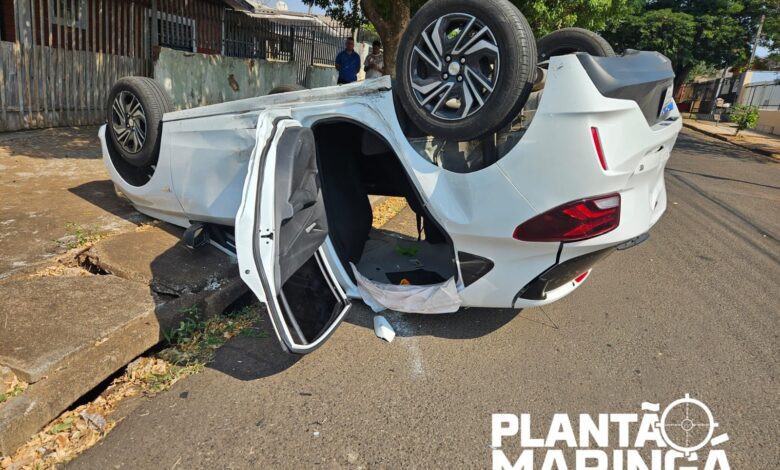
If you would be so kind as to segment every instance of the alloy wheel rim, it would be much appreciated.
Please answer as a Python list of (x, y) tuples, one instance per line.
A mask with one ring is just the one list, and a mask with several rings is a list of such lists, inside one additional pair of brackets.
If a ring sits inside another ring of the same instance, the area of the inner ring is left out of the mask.
[(414, 97), (418, 104), (430, 115), (440, 120), (455, 121), (465, 119), (482, 109), (495, 90), (500, 71), (500, 52), (495, 36), (491, 30), (484, 22), (472, 15), (461, 13), (452, 13), (441, 17), (427, 26), (416, 40), (410, 59), (409, 77)]
[(127, 153), (136, 154), (142, 150), (146, 140), (147, 130), (147, 120), (144, 109), (137, 97), (132, 93), (128, 91), (121, 91), (115, 98), (112, 104), (112, 130), (116, 140)]

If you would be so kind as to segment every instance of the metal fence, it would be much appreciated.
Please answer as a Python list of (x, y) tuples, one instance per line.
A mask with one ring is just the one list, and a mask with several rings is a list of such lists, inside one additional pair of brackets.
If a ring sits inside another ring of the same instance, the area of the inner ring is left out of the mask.
[(0, 130), (87, 124), (100, 122), (111, 85), (123, 75), (149, 75), (149, 64), (142, 55), (142, 20), (145, 9), (143, 2), (126, 0), (16, 0), (15, 5), (15, 25), (17, 42), (0, 42)]
[(310, 18), (305, 21), (272, 21), (232, 10), (219, 0), (14, 0), (16, 42), (0, 42), (0, 131), (69, 125), (97, 124), (104, 120), (105, 106), (111, 86), (121, 77), (131, 75), (152, 76), (154, 52), (158, 46), (209, 54), (221, 54), (234, 57), (293, 61), (297, 63), (297, 82), (303, 84), (308, 66), (316, 64), (333, 65), (337, 54), (343, 47), (345, 38), (354, 32), (341, 26), (330, 26)]
[(295, 61), (298, 65), (296, 81), (303, 85), (308, 65), (335, 65), (335, 56), (344, 48), (345, 38), (352, 35), (352, 30), (341, 26), (337, 27), (300, 21), (272, 21), (266, 18), (260, 18), (234, 11), (226, 11), (224, 18), (224, 55), (234, 57), (289, 61)]
[[(147, 19), (148, 23), (146, 39), (149, 45), (165, 47), (178, 50), (214, 54), (222, 54), (223, 46), (223, 20), (226, 10), (225, 6), (221, 1), (211, 0), (146, 0), (150, 4)], [(151, 22), (152, 15), (156, 17), (156, 21)]]
[(746, 85), (746, 89), (744, 91), (741, 99), (742, 103), (751, 106), (757, 106), (760, 110), (769, 111), (780, 111), (780, 80), (772, 82), (765, 82), (750, 84)]

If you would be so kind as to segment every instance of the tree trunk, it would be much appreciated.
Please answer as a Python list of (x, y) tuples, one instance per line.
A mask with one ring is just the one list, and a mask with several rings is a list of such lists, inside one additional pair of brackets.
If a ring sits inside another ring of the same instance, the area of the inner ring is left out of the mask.
[(386, 18), (381, 14), (378, 3), (383, 0), (361, 0), (363, 11), (366, 17), (375, 27), (383, 43), (385, 72), (395, 78), (396, 66), (396, 56), (402, 35), (411, 18), (411, 14), (409, 0), (385, 0), (389, 5), (390, 16)]
[(679, 65), (674, 68), (675, 73), (674, 86), (674, 91), (675, 95), (687, 79), (689, 74), (693, 67), (692, 65), (687, 65), (683, 66)]

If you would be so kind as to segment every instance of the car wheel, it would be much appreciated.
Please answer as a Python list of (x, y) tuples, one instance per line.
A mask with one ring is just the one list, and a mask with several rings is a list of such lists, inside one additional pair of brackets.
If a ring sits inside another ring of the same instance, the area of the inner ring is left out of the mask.
[(158, 158), (163, 114), (173, 110), (172, 100), (157, 82), (147, 77), (126, 77), (117, 81), (111, 89), (107, 105), (107, 117), (108, 137), (110, 141), (109, 150), (133, 167), (139, 168), (153, 165)]
[(283, 84), (272, 88), (267, 95), (271, 95), (291, 92), (305, 90), (308, 88), (295, 84)]
[(580, 28), (565, 28), (553, 32), (540, 39), (537, 44), (538, 56), (539, 63), (550, 59), (550, 57), (564, 55), (579, 52), (586, 52), (593, 56), (606, 57), (612, 57), (616, 55), (610, 44), (603, 38), (594, 32)]
[(530, 94), (536, 72), (536, 46), (533, 34), (527, 21), (517, 8), (506, 0), (431, 0), (422, 7), (411, 20), (401, 40), (397, 65), (398, 97), (410, 120), (423, 131), (433, 136), (460, 141), (472, 140), (494, 133), (509, 123), (518, 113)]

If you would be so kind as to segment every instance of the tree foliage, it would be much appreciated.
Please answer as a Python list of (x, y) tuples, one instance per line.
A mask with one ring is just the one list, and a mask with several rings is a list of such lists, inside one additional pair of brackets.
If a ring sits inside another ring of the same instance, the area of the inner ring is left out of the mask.
[[(375, 27), (384, 44), (385, 52), (386, 70), (394, 71), (395, 55), (400, 38), (411, 17), (427, 0), (303, 0), (305, 4), (323, 8), (327, 15), (340, 21), (347, 26), (356, 28), (369, 22)], [(607, 19), (613, 16), (627, 13), (630, 0), (511, 0), (523, 12), (538, 37), (564, 27), (577, 26), (600, 31), (607, 26)]]
[[(560, 28), (572, 26), (577, 26), (599, 31), (606, 27), (608, 18), (629, 12), (629, 0), (510, 0), (522, 11), (539, 37)], [(374, 10), (380, 14), (383, 19), (392, 20), (399, 10), (408, 10), (412, 15), (428, 0), (302, 0), (305, 4), (319, 7), (325, 10), (327, 15), (333, 17), (349, 27), (358, 27), (369, 20), (364, 13), (368, 10)], [(356, 8), (360, 2), (362, 8)]]
[(562, 28), (575, 26), (597, 31), (601, 31), (607, 26), (609, 18), (622, 16), (630, 12), (631, 3), (627, 0), (513, 0), (513, 2), (528, 19), (537, 38)]
[(763, 44), (771, 46), (777, 42), (780, 11), (780, 0), (633, 0), (627, 15), (612, 17), (605, 31), (606, 37), (618, 51), (629, 49), (657, 50), (669, 57), (674, 64), (678, 85), (684, 81), (693, 67), (700, 63), (720, 68), (735, 65), (746, 65), (762, 15), (766, 16), (764, 28)]
[[(780, 48), (780, 0), (512, 0), (528, 19), (537, 38), (563, 27), (577, 26), (603, 33), (618, 51), (628, 49), (657, 50), (672, 58), (679, 85), (698, 63), (717, 68), (746, 65), (761, 17), (765, 14), (763, 45), (775, 49)], [(427, 0), (303, 0), (305, 4), (321, 7), (332, 17), (351, 27), (358, 27), (369, 22), (375, 27), (384, 44), (387, 69), (393, 71), (398, 42), (412, 15), (424, 4)]]

